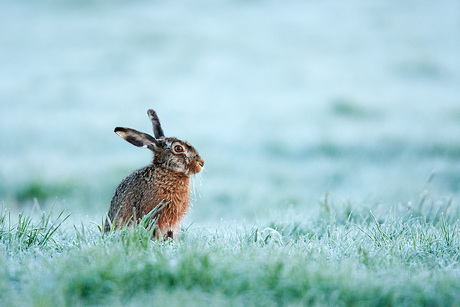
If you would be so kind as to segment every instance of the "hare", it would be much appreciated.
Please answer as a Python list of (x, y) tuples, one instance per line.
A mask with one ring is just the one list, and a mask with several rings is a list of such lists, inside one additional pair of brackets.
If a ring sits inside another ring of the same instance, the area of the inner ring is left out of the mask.
[(155, 214), (154, 219), (158, 221), (154, 235), (158, 238), (174, 238), (180, 230), (181, 221), (189, 208), (190, 190), (189, 184), (190, 175), (199, 173), (204, 166), (204, 161), (194, 147), (187, 142), (173, 137), (165, 137), (158, 117), (155, 111), (151, 109), (146, 112), (152, 121), (154, 136), (128, 128), (116, 127), (114, 132), (130, 143), (136, 146), (150, 149), (154, 155), (152, 163), (147, 166), (132, 173), (119, 184), (113, 196), (104, 228), (105, 232), (109, 232), (112, 224), (116, 228), (133, 222), (138, 223), (133, 219), (140, 219), (143, 215), (147, 214), (160, 205), (161, 209)]

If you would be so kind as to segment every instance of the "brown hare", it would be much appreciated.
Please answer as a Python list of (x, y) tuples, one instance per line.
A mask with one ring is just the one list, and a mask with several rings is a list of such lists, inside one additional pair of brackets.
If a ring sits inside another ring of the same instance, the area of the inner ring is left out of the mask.
[(158, 238), (174, 238), (179, 233), (181, 221), (189, 208), (190, 190), (189, 184), (191, 175), (200, 172), (204, 165), (204, 161), (194, 147), (187, 142), (173, 137), (165, 137), (158, 117), (155, 111), (151, 109), (147, 112), (153, 125), (154, 136), (128, 128), (116, 127), (114, 132), (130, 143), (136, 146), (150, 149), (154, 155), (152, 163), (147, 166), (132, 173), (119, 184), (113, 196), (104, 228), (105, 232), (110, 232), (112, 224), (116, 228), (129, 224), (147, 214), (160, 205), (161, 209), (155, 214), (154, 219), (158, 221), (154, 235)]

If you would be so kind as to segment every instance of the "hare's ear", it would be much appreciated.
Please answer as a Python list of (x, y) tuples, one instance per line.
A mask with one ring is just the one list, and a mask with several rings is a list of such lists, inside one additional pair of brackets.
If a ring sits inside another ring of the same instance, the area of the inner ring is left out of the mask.
[(147, 112), (152, 122), (154, 135), (156, 139), (162, 138), (164, 137), (164, 133), (162, 129), (161, 124), (158, 117), (156, 113), (153, 109), (149, 109)]
[(121, 127), (116, 127), (114, 131), (116, 133), (121, 137), (130, 143), (138, 147), (148, 148), (152, 150), (154, 150), (157, 146), (157, 141), (151, 136), (145, 133), (143, 133), (133, 129)]

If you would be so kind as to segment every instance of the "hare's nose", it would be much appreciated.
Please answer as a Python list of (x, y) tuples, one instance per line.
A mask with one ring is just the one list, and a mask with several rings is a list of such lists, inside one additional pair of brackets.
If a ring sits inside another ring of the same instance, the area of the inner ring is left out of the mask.
[(199, 158), (198, 163), (201, 167), (204, 167), (204, 160), (201, 158)]

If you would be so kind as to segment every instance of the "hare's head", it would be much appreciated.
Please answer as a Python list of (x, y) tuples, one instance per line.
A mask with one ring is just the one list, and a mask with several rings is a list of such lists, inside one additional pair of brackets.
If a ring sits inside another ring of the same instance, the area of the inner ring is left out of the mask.
[(186, 141), (183, 141), (173, 137), (165, 137), (159, 120), (155, 111), (151, 109), (147, 112), (152, 122), (153, 126), (154, 138), (150, 135), (130, 128), (116, 127), (114, 132), (130, 143), (136, 146), (150, 149), (154, 154), (153, 164), (156, 166), (179, 172), (189, 175), (197, 173), (201, 171), (204, 165), (204, 161), (194, 147)]

